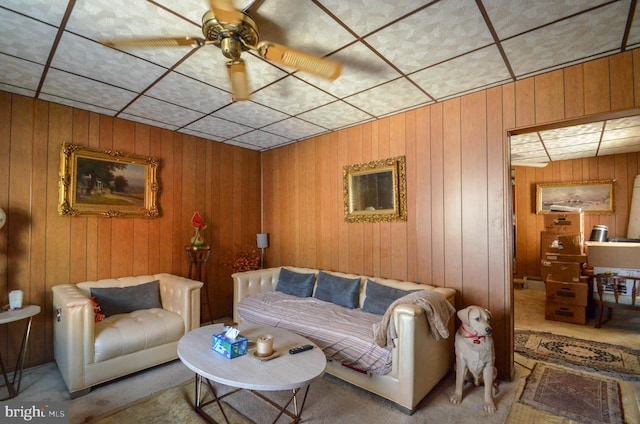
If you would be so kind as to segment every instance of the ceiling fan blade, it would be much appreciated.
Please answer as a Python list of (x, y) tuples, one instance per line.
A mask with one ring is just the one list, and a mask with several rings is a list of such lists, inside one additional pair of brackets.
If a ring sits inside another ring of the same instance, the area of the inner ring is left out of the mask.
[(253, 15), (262, 4), (265, 0), (253, 0), (252, 2), (245, 7), (243, 11), (249, 15)]
[(236, 101), (241, 101), (248, 100), (250, 96), (248, 81), (244, 60), (240, 59), (227, 62), (227, 68), (232, 88), (233, 96)]
[(226, 23), (231, 24), (240, 24), (243, 20), (243, 13), (239, 10), (235, 8), (231, 0), (210, 0), (211, 9), (214, 13), (216, 20)]
[(339, 77), (343, 66), (340, 63), (330, 59), (323, 58), (289, 48), (276, 43), (266, 42), (260, 42), (256, 48), (259, 54), (264, 58), (274, 63), (289, 67), (321, 77), (330, 80), (334, 80)]
[(132, 47), (156, 47), (179, 46), (199, 47), (205, 44), (205, 40), (200, 38), (182, 37), (155, 37), (153, 38), (138, 38), (116, 39), (102, 41), (102, 44), (111, 47), (121, 48)]

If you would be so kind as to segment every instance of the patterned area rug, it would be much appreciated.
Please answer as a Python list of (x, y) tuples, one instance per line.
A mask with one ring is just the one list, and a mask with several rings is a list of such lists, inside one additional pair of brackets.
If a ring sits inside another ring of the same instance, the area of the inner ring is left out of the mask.
[(534, 408), (565, 417), (586, 424), (595, 423), (617, 424), (623, 424), (623, 415), (620, 396), (620, 390), (617, 382), (607, 378), (596, 377), (591, 374), (580, 373), (537, 363), (527, 381), (519, 401)]
[(614, 345), (578, 339), (544, 332), (525, 331), (515, 330), (515, 351), (527, 357), (538, 360), (555, 363), (588, 371), (594, 371), (617, 378), (633, 381), (640, 381), (640, 350)]

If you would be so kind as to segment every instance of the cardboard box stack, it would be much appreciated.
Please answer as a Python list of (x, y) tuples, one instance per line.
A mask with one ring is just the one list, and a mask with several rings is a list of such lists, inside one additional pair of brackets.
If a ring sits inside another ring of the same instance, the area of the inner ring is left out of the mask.
[(545, 231), (541, 232), (541, 275), (545, 283), (546, 294), (545, 313), (545, 319), (580, 324), (586, 324), (586, 311), (589, 297), (587, 278), (582, 276), (582, 266), (587, 260), (583, 247), (584, 242), (583, 219), (583, 212), (552, 212), (544, 215)]

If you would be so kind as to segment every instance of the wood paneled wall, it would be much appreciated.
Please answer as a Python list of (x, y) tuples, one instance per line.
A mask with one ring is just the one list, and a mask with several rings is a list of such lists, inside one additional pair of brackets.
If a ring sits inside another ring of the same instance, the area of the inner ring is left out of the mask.
[[(494, 314), (494, 336), (498, 368), (503, 377), (513, 372), (513, 324), (511, 190), (509, 178), (507, 130), (536, 124), (633, 108), (640, 105), (640, 52), (636, 50), (573, 66), (435, 104), (263, 153), (264, 203), (264, 231), (269, 232), (271, 244), (267, 252), (267, 265), (295, 265), (416, 281), (454, 288), (459, 292), (457, 308), (478, 304), (489, 308)], [(347, 224), (343, 220), (342, 166), (406, 154), (408, 179), (408, 222), (402, 223)]]
[[(167, 272), (187, 276), (189, 267), (183, 250), (193, 233), (190, 222), (193, 212), (198, 209), (207, 225), (203, 233), (213, 252), (207, 266), (208, 286), (214, 317), (231, 316), (233, 291), (229, 270), (222, 265), (234, 249), (254, 246), (256, 233), (260, 232), (260, 153), (149, 126), (0, 91), (0, 205), (8, 214), (8, 223), (0, 232), (0, 298), (5, 305), (10, 290), (19, 289), (25, 291), (25, 302), (40, 305), (43, 312), (34, 318), (28, 366), (53, 360), (52, 328), (53, 315), (51, 286), (107, 278)], [(158, 157), (161, 162), (158, 175), (161, 188), (158, 201), (162, 217), (153, 220), (86, 217), (60, 217), (57, 212), (60, 145), (64, 142), (72, 142), (89, 146)], [(0, 328), (0, 349), (4, 360), (14, 363), (23, 325), (13, 324)], [(208, 315), (203, 308), (203, 318)]]
[[(255, 245), (255, 234), (260, 231), (260, 163), (262, 159), (264, 232), (271, 233), (266, 265), (295, 265), (411, 280), (454, 288), (459, 292), (457, 307), (476, 304), (490, 308), (494, 314), (497, 366), (504, 377), (513, 371), (512, 254), (511, 213), (507, 129), (640, 107), (640, 52), (635, 50), (521, 80), (322, 136), (260, 154), (132, 122), (0, 92), (0, 205), (9, 212), (9, 223), (0, 233), (0, 299), (6, 299), (8, 290), (23, 289), (28, 302), (42, 305), (44, 312), (35, 318), (29, 364), (52, 360), (52, 334), (51, 285), (99, 278), (166, 271), (186, 275), (187, 265), (182, 248), (190, 236), (189, 219), (197, 208), (210, 226), (204, 234), (215, 248), (208, 267), (209, 289), (217, 316), (230, 315), (232, 289), (228, 271), (221, 266), (226, 254), (238, 248)], [(57, 213), (59, 145), (65, 141), (152, 155), (163, 160), (160, 172), (162, 217), (156, 221), (58, 217)], [(343, 223), (342, 166), (399, 155), (407, 156), (409, 219), (406, 223), (347, 224)], [(0, 349), (11, 361), (15, 356), (20, 330), (1, 328)], [(616, 176), (620, 169), (614, 156)]]
[(516, 254), (516, 262), (514, 273), (516, 277), (540, 277), (540, 232), (544, 230), (543, 215), (536, 215), (536, 183), (572, 182), (607, 180), (616, 180), (615, 213), (607, 215), (585, 215), (584, 224), (584, 236), (587, 241), (594, 225), (607, 225), (609, 237), (626, 237), (631, 197), (635, 176), (640, 174), (640, 153), (630, 153), (592, 158), (553, 162), (544, 168), (535, 168), (515, 167)]

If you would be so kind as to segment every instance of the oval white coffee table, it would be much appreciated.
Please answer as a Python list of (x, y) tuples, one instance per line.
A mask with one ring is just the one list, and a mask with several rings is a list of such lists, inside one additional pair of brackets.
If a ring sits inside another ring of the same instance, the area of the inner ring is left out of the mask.
[[(265, 334), (273, 335), (273, 348), (280, 356), (268, 361), (261, 361), (253, 357), (251, 346), (247, 354), (233, 359), (229, 359), (212, 350), (212, 335), (221, 333), (223, 329), (222, 323), (199, 328), (188, 333), (180, 339), (177, 350), (180, 360), (196, 374), (195, 411), (209, 422), (216, 422), (202, 409), (213, 402), (217, 402), (227, 423), (229, 422), (220, 403), (221, 399), (242, 389), (248, 390), (265, 400), (280, 412), (274, 421), (274, 424), (283, 413), (293, 418), (295, 423), (299, 421), (310, 384), (323, 376), (326, 366), (326, 356), (317, 346), (307, 339), (284, 329), (244, 324), (238, 326), (241, 335), (252, 341)], [(263, 396), (256, 391), (282, 391), (292, 389), (292, 396), (285, 405), (279, 405)], [(238, 389), (218, 397), (210, 381), (212, 381)], [(214, 399), (205, 403), (201, 403), (202, 379), (206, 380)], [(289, 349), (305, 344), (314, 345), (313, 349), (294, 355), (289, 354)], [(296, 396), (303, 387), (305, 389), (303, 399), (299, 409)], [(286, 409), (293, 401), (293, 412)]]

